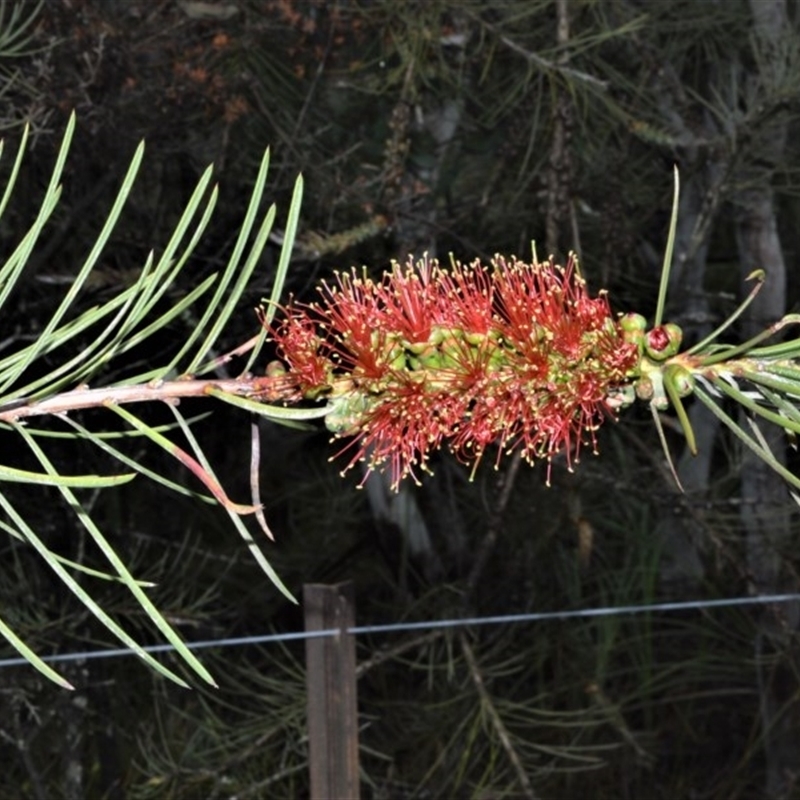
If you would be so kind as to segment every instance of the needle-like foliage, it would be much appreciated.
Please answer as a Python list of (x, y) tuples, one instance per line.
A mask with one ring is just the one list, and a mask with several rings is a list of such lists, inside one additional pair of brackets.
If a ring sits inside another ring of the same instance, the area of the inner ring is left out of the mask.
[[(269, 151), (264, 155), (234, 248), (225, 266), (176, 300), (169, 290), (187, 266), (213, 215), (218, 196), (209, 167), (202, 175), (161, 255), (149, 254), (134, 283), (101, 302), (86, 306), (85, 297), (91, 274), (97, 266), (121, 217), (144, 156), (144, 143), (137, 148), (101, 230), (63, 296), (35, 339), (0, 358), (0, 421), (4, 440), (0, 471), (0, 507), (3, 511), (2, 531), (30, 545), (71, 592), (116, 637), (160, 673), (184, 686), (185, 680), (147, 653), (92, 597), (91, 589), (75, 580), (74, 571), (84, 569), (64, 559), (36, 531), (18, 500), (2, 490), (5, 483), (29, 484), (31, 493), (53, 486), (110, 566), (108, 577), (125, 585), (152, 623), (197, 675), (213, 686), (215, 681), (148, 597), (145, 586), (132, 575), (86, 507), (84, 491), (118, 486), (140, 476), (173, 491), (188, 492), (180, 483), (145, 466), (115, 445), (104, 430), (84, 425), (68, 414), (87, 408), (105, 408), (107, 419), (125, 422), (121, 436), (143, 438), (166, 451), (200, 480), (210, 494), (189, 493), (224, 507), (261, 568), (284, 594), (292, 598), (240, 517), (257, 512), (257, 504), (236, 503), (229, 498), (192, 431), (191, 424), (174, 405), (182, 396), (213, 396), (277, 418), (290, 412), (246, 400), (258, 394), (258, 380), (250, 375), (266, 339), (253, 314), (253, 338), (236, 352), (247, 357), (246, 370), (236, 378), (207, 377), (233, 356), (219, 356), (215, 349), (233, 313), (240, 309), (242, 295), (260, 261), (276, 216), (276, 206), (262, 207), (269, 164)], [(0, 268), (0, 313), (9, 303), (58, 206), (75, 120), (71, 117), (37, 215)], [(120, 462), (120, 471), (110, 475), (76, 474), (57, 465), (48, 451), (54, 432), (100, 450)], [(173, 354), (139, 374), (127, 375), (124, 357), (191, 311), (194, 329)], [(277, 300), (288, 265), (302, 197), (302, 178), (298, 178), (287, 220), (282, 252), (273, 285), (273, 297)], [(41, 672), (65, 687), (70, 685), (32, 651), (5, 620), (0, 620), (0, 634)], [(147, 403), (168, 403), (177, 422), (168, 430), (151, 425), (138, 410)], [(26, 150), (28, 131), (23, 136), (0, 203), (0, 215), (9, 207)], [(30, 423), (43, 417), (49, 422), (43, 427)], [(180, 434), (188, 446), (181, 446), (175, 440)]]

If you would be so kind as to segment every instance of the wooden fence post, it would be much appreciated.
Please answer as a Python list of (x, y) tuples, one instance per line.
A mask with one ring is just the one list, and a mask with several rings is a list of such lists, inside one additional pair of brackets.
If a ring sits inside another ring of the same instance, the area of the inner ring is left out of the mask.
[(307, 695), (311, 800), (359, 800), (358, 726), (357, 713), (355, 637), (344, 632), (355, 624), (353, 583), (348, 582), (336, 585), (304, 584), (305, 631), (337, 629), (341, 632), (335, 636), (306, 638)]

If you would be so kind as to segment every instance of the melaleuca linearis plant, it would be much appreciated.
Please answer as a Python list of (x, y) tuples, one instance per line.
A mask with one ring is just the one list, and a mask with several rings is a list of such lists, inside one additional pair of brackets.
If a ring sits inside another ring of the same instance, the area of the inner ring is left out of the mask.
[[(681, 351), (681, 330), (661, 321), (677, 213), (677, 185), (657, 312), (651, 326), (639, 314), (614, 315), (605, 293), (591, 294), (573, 255), (563, 264), (498, 256), (489, 264), (452, 261), (446, 267), (428, 257), (393, 267), (379, 279), (351, 270), (320, 286), (316, 301), (280, 303), (300, 212), (303, 180), (296, 181), (271, 296), (259, 310), (251, 338), (221, 355), (216, 348), (255, 271), (277, 215), (274, 204), (261, 209), (270, 157), (265, 154), (228, 264), (173, 301), (162, 302), (191, 257), (213, 214), (218, 196), (208, 169), (202, 176), (161, 255), (149, 254), (135, 282), (104, 302), (78, 303), (124, 208), (145, 152), (140, 144), (94, 244), (35, 341), (8, 348), (0, 357), (0, 422), (6, 455), (26, 450), (40, 466), (39, 471), (22, 470), (17, 462), (0, 464), (0, 528), (22, 546), (33, 548), (55, 575), (113, 636), (161, 674), (184, 687), (187, 681), (147, 652), (92, 596), (92, 580), (115, 581), (125, 586), (162, 636), (198, 677), (214, 686), (214, 679), (148, 597), (148, 584), (131, 573), (81, 501), (81, 492), (120, 485), (138, 477), (223, 508), (268, 579), (293, 600), (243, 520), (250, 518), (271, 538), (258, 485), (258, 425), (251, 422), (251, 494), (245, 503), (230, 498), (177, 402), (190, 397), (231, 404), (252, 415), (295, 426), (321, 417), (336, 440), (344, 469), (364, 460), (369, 470), (388, 470), (395, 487), (404, 479), (421, 480), (434, 450), (447, 446), (472, 470), (485, 458), (497, 463), (509, 452), (549, 463), (561, 453), (572, 466), (584, 448), (596, 449), (597, 427), (637, 400), (648, 402), (660, 430), (659, 412), (674, 406), (691, 448), (695, 443), (682, 400), (692, 393), (797, 489), (800, 481), (773, 457), (756, 428), (753, 435), (739, 428), (718, 402), (725, 397), (793, 433), (799, 430), (800, 339), (769, 345), (767, 339), (800, 321), (791, 314), (742, 345), (718, 344), (718, 337), (753, 299), (760, 282), (730, 319), (702, 343)], [(109, 565), (106, 573), (65, 559), (38, 534), (13, 495), (2, 488), (9, 483), (54, 487)], [(60, 199), (62, 174), (76, 123), (71, 117), (39, 213), (0, 267), (0, 312), (8, 301)], [(118, 475), (74, 475), (58, 467), (53, 450), (54, 434), (97, 448), (124, 466)], [(143, 374), (119, 358), (186, 314), (194, 318), (189, 336)], [(151, 469), (124, 449), (126, 437), (166, 451), (197, 483), (193, 486)], [(0, 635), (40, 672), (68, 689), (70, 684), (28, 646), (1, 616)], [(109, 437), (105, 426), (89, 428), (78, 411), (99, 408), (124, 427)], [(25, 133), (0, 202), (0, 218), (9, 205), (26, 147)], [(153, 403), (167, 405), (174, 424), (153, 428), (139, 409)], [(278, 359), (269, 362), (264, 349), (269, 339)], [(239, 373), (229, 373), (233, 363), (245, 364)], [(75, 341), (89, 342), (75, 352)]]
[(594, 432), (611, 409), (608, 398), (627, 382), (639, 364), (637, 346), (626, 338), (626, 331), (613, 317), (604, 293), (591, 298), (573, 255), (563, 268), (550, 261), (528, 263), (498, 255), (490, 265), (453, 262), (446, 268), (428, 257), (404, 266), (396, 264), (378, 282), (354, 271), (339, 275), (334, 285), (321, 284), (319, 302), (291, 304), (270, 331), (281, 359), (267, 368), (289, 399), (325, 399), (329, 407), (325, 424), (338, 437), (348, 439), (349, 466), (365, 460), (369, 470), (389, 468), (394, 487), (405, 477), (420, 478), (431, 452), (446, 445), (473, 468), (493, 446), (495, 463), (504, 454), (518, 450), (529, 463), (564, 453), (569, 464), (586, 442), (595, 449)]
[(548, 481), (553, 456), (561, 453), (570, 467), (586, 445), (596, 452), (596, 431), (603, 422), (638, 400), (649, 404), (672, 472), (677, 482), (658, 414), (673, 406), (691, 451), (696, 452), (695, 438), (682, 401), (694, 394), (743, 442), (797, 489), (800, 481), (773, 456), (756, 426), (747, 433), (718, 402), (725, 397), (793, 434), (800, 431), (800, 363), (800, 339), (769, 345), (764, 342), (800, 321), (800, 316), (789, 314), (752, 339), (740, 345), (720, 344), (719, 338), (751, 303), (765, 280), (762, 270), (751, 275), (756, 284), (737, 310), (706, 339), (682, 351), (682, 331), (676, 324), (662, 321), (677, 220), (679, 183), (676, 169), (674, 201), (654, 324), (635, 312), (613, 316), (605, 292), (591, 296), (573, 254), (564, 266), (534, 258), (531, 263), (497, 255), (491, 264), (451, 262), (446, 268), (429, 258), (394, 265), (378, 281), (355, 271), (338, 275), (333, 285), (322, 282), (316, 302), (289, 304), (278, 321), (266, 324), (281, 359), (267, 366), (277, 394), (287, 402), (325, 401), (327, 428), (346, 443), (340, 449), (348, 467), (364, 461), (368, 470), (389, 469), (394, 487), (406, 476), (418, 480), (434, 450), (446, 446), (474, 469), (491, 445), (494, 461), (516, 450), (528, 461), (546, 460)]

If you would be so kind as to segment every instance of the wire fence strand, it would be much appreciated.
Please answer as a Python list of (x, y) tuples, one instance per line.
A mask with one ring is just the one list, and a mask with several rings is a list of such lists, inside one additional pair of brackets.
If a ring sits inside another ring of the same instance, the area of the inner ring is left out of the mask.
[[(427, 631), (468, 627), (629, 615), (657, 612), (670, 612), (785, 603), (800, 600), (800, 593), (706, 600), (700, 600), (639, 605), (615, 606), (568, 610), (434, 620), (367, 625), (347, 628), (343, 632), (356, 636), (417, 631)], [(289, 632), (187, 642), (187, 647), (192, 650), (246, 646), (335, 636), (342, 634), (342, 629), (332, 628), (323, 630)], [(131, 648), (110, 648), (106, 649), (50, 655), (42, 657), (44, 662), (57, 663), (137, 655)], [(24, 665), (29, 663), (22, 657), (0, 659), (0, 668)], [(144, 651), (151, 653), (171, 652), (175, 649), (171, 644), (143, 646)]]

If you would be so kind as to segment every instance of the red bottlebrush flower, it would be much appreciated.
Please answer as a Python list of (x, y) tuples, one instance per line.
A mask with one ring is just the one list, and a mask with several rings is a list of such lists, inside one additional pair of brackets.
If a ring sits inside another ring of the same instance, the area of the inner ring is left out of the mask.
[(278, 354), (287, 364), (289, 369), (287, 375), (297, 387), (303, 396), (314, 397), (330, 388), (330, 381), (334, 366), (328, 357), (321, 348), (322, 342), (313, 320), (307, 316), (303, 309), (290, 305), (285, 311), (285, 319), (277, 326), (272, 328), (271, 335), (278, 347)]
[(440, 318), (438, 304), (440, 287), (436, 280), (438, 276), (438, 266), (426, 257), (413, 268), (410, 263), (405, 270), (395, 264), (390, 273), (385, 273), (383, 281), (375, 286), (375, 296), (382, 309), (382, 314), (379, 321), (383, 329), (389, 330), (411, 345), (427, 343), (431, 333), (431, 328), (436, 325)]
[(429, 457), (452, 433), (455, 421), (464, 414), (464, 402), (452, 393), (426, 385), (425, 380), (403, 379), (398, 375), (398, 380), (384, 396), (377, 399), (364, 416), (352, 442), (341, 450), (340, 454), (355, 448), (356, 452), (346, 469), (367, 458), (371, 470), (388, 465), (395, 487), (402, 477), (415, 475), (415, 468), (426, 470)]
[(440, 325), (461, 329), (471, 338), (486, 336), (492, 329), (494, 320), (494, 303), (495, 285), (491, 272), (483, 265), (478, 262), (466, 266), (454, 261), (448, 271), (436, 266), (436, 277), (439, 300)]
[(498, 257), (489, 268), (478, 262), (465, 266), (454, 262), (448, 271), (429, 259), (402, 267), (396, 264), (377, 282), (354, 273), (339, 276), (336, 286), (323, 285), (320, 302), (289, 308), (289, 318), (271, 333), (280, 353), (308, 397), (324, 395), (332, 407), (327, 426), (338, 436), (355, 436), (345, 450), (356, 449), (348, 466), (365, 459), (370, 469), (389, 467), (395, 483), (425, 466), (431, 453), (447, 442), (462, 460), (477, 463), (490, 443), (499, 445), (498, 457), (518, 448), (527, 460), (548, 459), (562, 450), (571, 460), (587, 438), (593, 446), (596, 427), (613, 410), (606, 397), (626, 380), (639, 361), (638, 347), (624, 338), (623, 331), (611, 315), (606, 295), (590, 298), (573, 256), (563, 269), (552, 262), (528, 264)]

